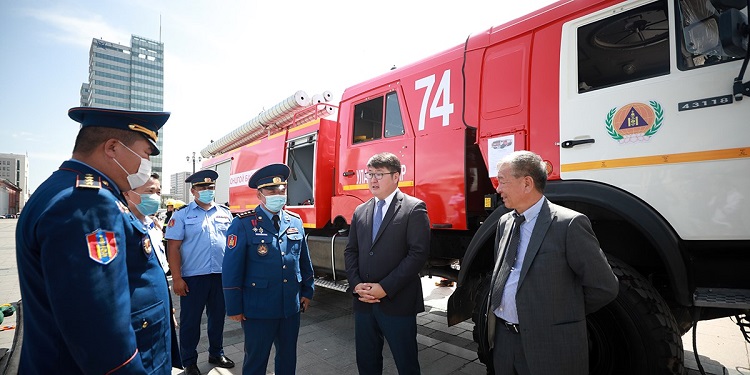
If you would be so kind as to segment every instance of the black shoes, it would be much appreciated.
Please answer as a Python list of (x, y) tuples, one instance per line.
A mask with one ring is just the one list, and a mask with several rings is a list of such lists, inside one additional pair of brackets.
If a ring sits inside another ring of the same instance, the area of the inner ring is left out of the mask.
[(201, 375), (201, 373), (198, 368), (196, 363), (191, 365), (189, 365), (185, 366), (184, 373), (184, 375)]
[[(209, 356), (208, 361), (211, 364), (217, 365), (218, 367), (227, 368), (232, 368), (236, 365), (235, 364), (231, 359), (222, 354), (221, 356), (217, 357), (213, 357)], [(188, 374), (186, 371), (186, 375)]]

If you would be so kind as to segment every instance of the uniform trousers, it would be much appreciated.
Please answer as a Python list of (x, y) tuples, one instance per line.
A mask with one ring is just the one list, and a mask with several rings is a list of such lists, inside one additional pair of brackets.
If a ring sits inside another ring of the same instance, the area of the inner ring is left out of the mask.
[(495, 329), (495, 341), (492, 353), (494, 369), (496, 375), (530, 375), (530, 373), (522, 345), (521, 335), (510, 331), (498, 317)]
[(245, 354), (243, 365), (243, 375), (265, 375), (272, 343), (275, 347), (275, 375), (290, 375), (295, 374), (296, 366), (296, 352), (300, 322), (300, 312), (285, 318), (275, 319), (257, 319), (247, 318), (242, 324), (245, 340), (244, 346)]
[(204, 308), (206, 309), (209, 348), (208, 352), (210, 357), (218, 357), (223, 355), (223, 333), (225, 318), (225, 307), (222, 280), (222, 276), (219, 272), (213, 274), (183, 277), (189, 290), (186, 296), (180, 296), (180, 313), (179, 346), (183, 366), (197, 364), (197, 346), (200, 340), (200, 327)]
[(387, 341), (399, 374), (404, 375), (420, 375), (420, 368), (418, 360), (418, 348), (416, 340), (417, 328), (416, 315), (398, 316), (384, 314), (376, 302), (372, 307), (370, 312), (355, 312), (355, 335), (357, 364), (360, 375), (381, 375), (383, 370), (383, 358), (382, 353), (385, 337)]

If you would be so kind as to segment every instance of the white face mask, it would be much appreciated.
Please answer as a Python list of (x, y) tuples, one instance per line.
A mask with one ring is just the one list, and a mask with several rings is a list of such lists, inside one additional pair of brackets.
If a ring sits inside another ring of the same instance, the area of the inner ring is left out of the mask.
[(128, 174), (127, 179), (131, 189), (135, 189), (144, 185), (149, 179), (152, 173), (151, 171), (152, 165), (150, 160), (141, 158), (140, 156), (131, 149), (123, 144), (122, 142), (118, 141), (120, 144), (140, 159), (140, 163), (138, 171), (134, 174), (130, 174), (116, 159), (112, 158), (123, 171)]

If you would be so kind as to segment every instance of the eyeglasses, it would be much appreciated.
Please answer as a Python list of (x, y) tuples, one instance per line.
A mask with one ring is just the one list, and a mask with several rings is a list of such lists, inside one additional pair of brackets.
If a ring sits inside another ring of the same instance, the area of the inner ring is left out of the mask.
[(375, 179), (380, 180), (386, 175), (391, 175), (398, 172), (394, 172), (380, 173), (382, 172), (375, 173), (371, 173), (369, 172), (364, 175), (366, 179)]

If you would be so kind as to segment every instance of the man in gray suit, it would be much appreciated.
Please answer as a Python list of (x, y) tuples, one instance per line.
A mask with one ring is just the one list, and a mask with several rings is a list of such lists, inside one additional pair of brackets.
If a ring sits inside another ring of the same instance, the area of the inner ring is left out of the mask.
[(502, 217), (498, 223), (495, 242), (498, 248), (492, 282), (488, 315), (488, 339), (492, 349), (495, 374), (544, 374), (577, 375), (588, 374), (588, 347), (585, 315), (601, 308), (616, 298), (619, 286), (586, 216), (575, 211), (550, 203), (543, 194), (547, 178), (546, 165), (538, 155), (528, 151), (518, 151), (507, 156), (498, 163), (498, 192), (507, 208), (513, 210)]
[(424, 202), (401, 192), (398, 188), (401, 172), (401, 164), (398, 158), (390, 153), (381, 153), (370, 158), (367, 164), (368, 186), (374, 197), (356, 208), (351, 224), (348, 243), (345, 252), (346, 269), (354, 304), (356, 356), (359, 374), (382, 374), (383, 366), (382, 350), (385, 338), (387, 340), (399, 374), (420, 374), (416, 336), (417, 332), (416, 315), (425, 310), (419, 272), (427, 260), (430, 244), (430, 225)]

